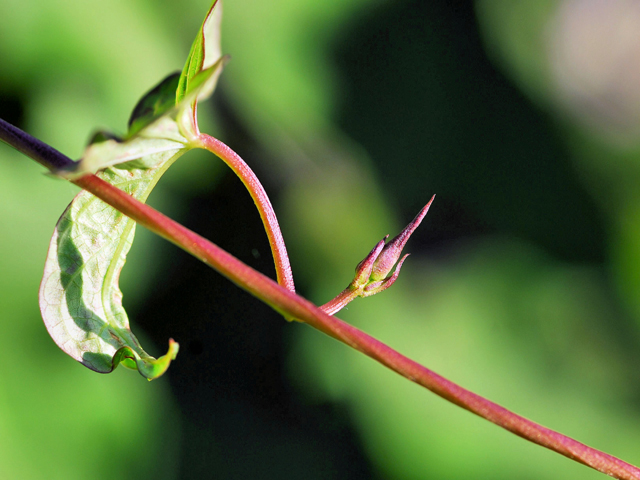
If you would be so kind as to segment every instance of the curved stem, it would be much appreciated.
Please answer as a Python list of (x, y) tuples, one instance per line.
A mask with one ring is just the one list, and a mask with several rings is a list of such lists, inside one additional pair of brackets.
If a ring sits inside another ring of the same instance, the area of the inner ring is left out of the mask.
[[(451, 382), (365, 333), (335, 317), (329, 315), (316, 306), (243, 263), (216, 245), (92, 174), (76, 179), (73, 183), (87, 190), (142, 225), (185, 250), (213, 268), (239, 286), (263, 301), (282, 314), (303, 320), (311, 326), (365, 354), (410, 380), (426, 388), (445, 399), (519, 436), (613, 477), (623, 480), (640, 480), (640, 469), (612, 456), (587, 446), (566, 436), (535, 423)], [(13, 126), (6, 128), (6, 122), (0, 122), (0, 138), (49, 168), (54, 169), (69, 165), (72, 161), (51, 147), (41, 149), (42, 143)]]
[(290, 291), (295, 293), (295, 287), (291, 268), (285, 244), (275, 212), (265, 190), (255, 174), (242, 158), (224, 143), (217, 139), (206, 134), (200, 133), (195, 143), (205, 149), (213, 153), (225, 162), (241, 180), (250, 194), (258, 210), (265, 229), (274, 259), (278, 283)]
[[(240, 179), (250, 194), (258, 210), (265, 229), (274, 259), (278, 283), (294, 293), (295, 285), (286, 247), (274, 209), (264, 188), (255, 174), (244, 160), (234, 151), (220, 140), (203, 133), (199, 133), (195, 144), (213, 153), (226, 163)], [(332, 300), (319, 307), (330, 315), (335, 314), (358, 296), (357, 292), (347, 288)]]

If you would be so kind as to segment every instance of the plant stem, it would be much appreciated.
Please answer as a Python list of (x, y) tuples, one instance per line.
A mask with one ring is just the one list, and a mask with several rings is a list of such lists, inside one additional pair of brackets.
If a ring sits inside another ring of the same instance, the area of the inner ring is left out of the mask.
[(255, 174), (242, 158), (224, 143), (217, 139), (206, 134), (200, 133), (195, 143), (205, 149), (213, 153), (225, 162), (241, 180), (250, 194), (258, 210), (265, 229), (274, 259), (278, 283), (290, 291), (295, 293), (295, 287), (291, 268), (285, 244), (275, 212), (265, 190)]
[(53, 172), (57, 170), (72, 166), (75, 162), (52, 147), (0, 118), (0, 139), (17, 150), (44, 166)]
[(333, 299), (319, 307), (323, 311), (329, 315), (333, 315), (339, 311), (343, 308), (349, 303), (359, 296), (360, 291), (356, 289), (349, 286)]
[[(308, 301), (246, 265), (216, 245), (94, 175), (86, 175), (72, 182), (89, 191), (107, 203), (155, 233), (170, 241), (210, 266), (239, 286), (269, 305), (281, 314), (302, 320), (311, 326), (365, 354), (410, 380), (430, 390), (441, 397), (526, 439), (611, 476), (623, 480), (640, 480), (640, 469), (614, 457), (585, 445), (559, 433), (537, 424), (457, 385), (405, 356), (365, 333), (335, 317), (329, 315)], [(0, 138), (45, 166), (53, 170), (69, 165), (72, 161), (51, 147), (42, 148), (43, 143), (16, 128), (0, 120)]]
[[(220, 140), (203, 133), (199, 133), (195, 144), (213, 153), (226, 163), (240, 179), (250, 194), (258, 210), (269, 241), (275, 265), (278, 283), (294, 293), (295, 288), (292, 271), (286, 247), (274, 209), (264, 188), (255, 174), (244, 160), (234, 151)], [(357, 292), (347, 288), (332, 300), (319, 307), (330, 315), (335, 314), (358, 296)]]
[(150, 207), (93, 175), (88, 175), (73, 182), (89, 191), (137, 222), (183, 249), (213, 268), (239, 286), (266, 303), (283, 315), (299, 319), (328, 335), (363, 353), (408, 379), (430, 390), (443, 398), (524, 438), (616, 478), (627, 480), (640, 480), (640, 469), (561, 434), (537, 424), (461, 387), (408, 358), (376, 339), (337, 318), (329, 315), (305, 299), (288, 290), (264, 275), (254, 270), (216, 245)]

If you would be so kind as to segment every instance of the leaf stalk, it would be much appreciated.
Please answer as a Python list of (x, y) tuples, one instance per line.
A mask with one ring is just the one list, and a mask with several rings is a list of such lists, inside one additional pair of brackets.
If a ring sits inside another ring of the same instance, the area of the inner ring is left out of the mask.
[(244, 184), (252, 198), (258, 210), (269, 241), (275, 265), (278, 283), (291, 292), (295, 292), (295, 288), (292, 271), (286, 247), (274, 209), (264, 188), (253, 171), (241, 157), (234, 151), (221, 141), (204, 133), (200, 133), (195, 142), (195, 146), (200, 146), (214, 154), (226, 163)]

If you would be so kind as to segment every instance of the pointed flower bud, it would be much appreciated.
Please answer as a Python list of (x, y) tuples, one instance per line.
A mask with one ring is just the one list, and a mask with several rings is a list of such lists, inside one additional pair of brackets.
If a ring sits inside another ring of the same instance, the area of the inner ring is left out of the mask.
[(429, 202), (403, 231), (388, 243), (385, 246), (375, 261), (371, 272), (370, 281), (375, 282), (381, 281), (386, 278), (399, 258), (406, 243), (411, 235), (420, 224), (423, 219), (426, 215), (436, 195), (434, 195)]
[[(356, 267), (356, 275), (347, 288), (336, 297), (321, 307), (329, 315), (335, 314), (357, 297), (366, 297), (374, 295), (390, 287), (397, 279), (403, 264), (408, 255), (406, 254), (397, 262), (406, 243), (413, 232), (419, 225), (428, 212), (429, 208), (435, 197), (435, 194), (429, 202), (406, 228), (396, 237), (388, 243), (384, 243), (390, 235), (386, 235)], [(398, 262), (392, 275), (387, 276), (394, 266)]]

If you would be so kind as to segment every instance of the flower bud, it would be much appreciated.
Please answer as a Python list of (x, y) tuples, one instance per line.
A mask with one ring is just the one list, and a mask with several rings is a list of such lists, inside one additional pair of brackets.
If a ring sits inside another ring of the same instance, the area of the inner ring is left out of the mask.
[[(384, 244), (390, 235), (386, 235), (356, 267), (356, 274), (353, 280), (345, 290), (332, 300), (320, 307), (330, 315), (337, 313), (355, 298), (372, 296), (390, 287), (397, 279), (402, 266), (409, 254), (405, 254), (397, 263), (397, 261), (401, 254), (402, 250), (412, 233), (419, 225), (427, 213), (435, 197), (434, 195), (429, 202), (406, 228), (388, 244)], [(397, 265), (393, 274), (387, 277), (396, 262)]]
[(352, 283), (353, 287), (360, 287), (366, 285), (369, 281), (374, 263), (385, 246), (385, 242), (389, 235), (386, 235), (362, 261), (356, 266), (356, 275)]
[(374, 262), (370, 277), (370, 282), (377, 282), (385, 279), (399, 258), (406, 243), (411, 235), (421, 222), (426, 215), (435, 197), (435, 194), (429, 202), (403, 231), (388, 243), (384, 247)]

